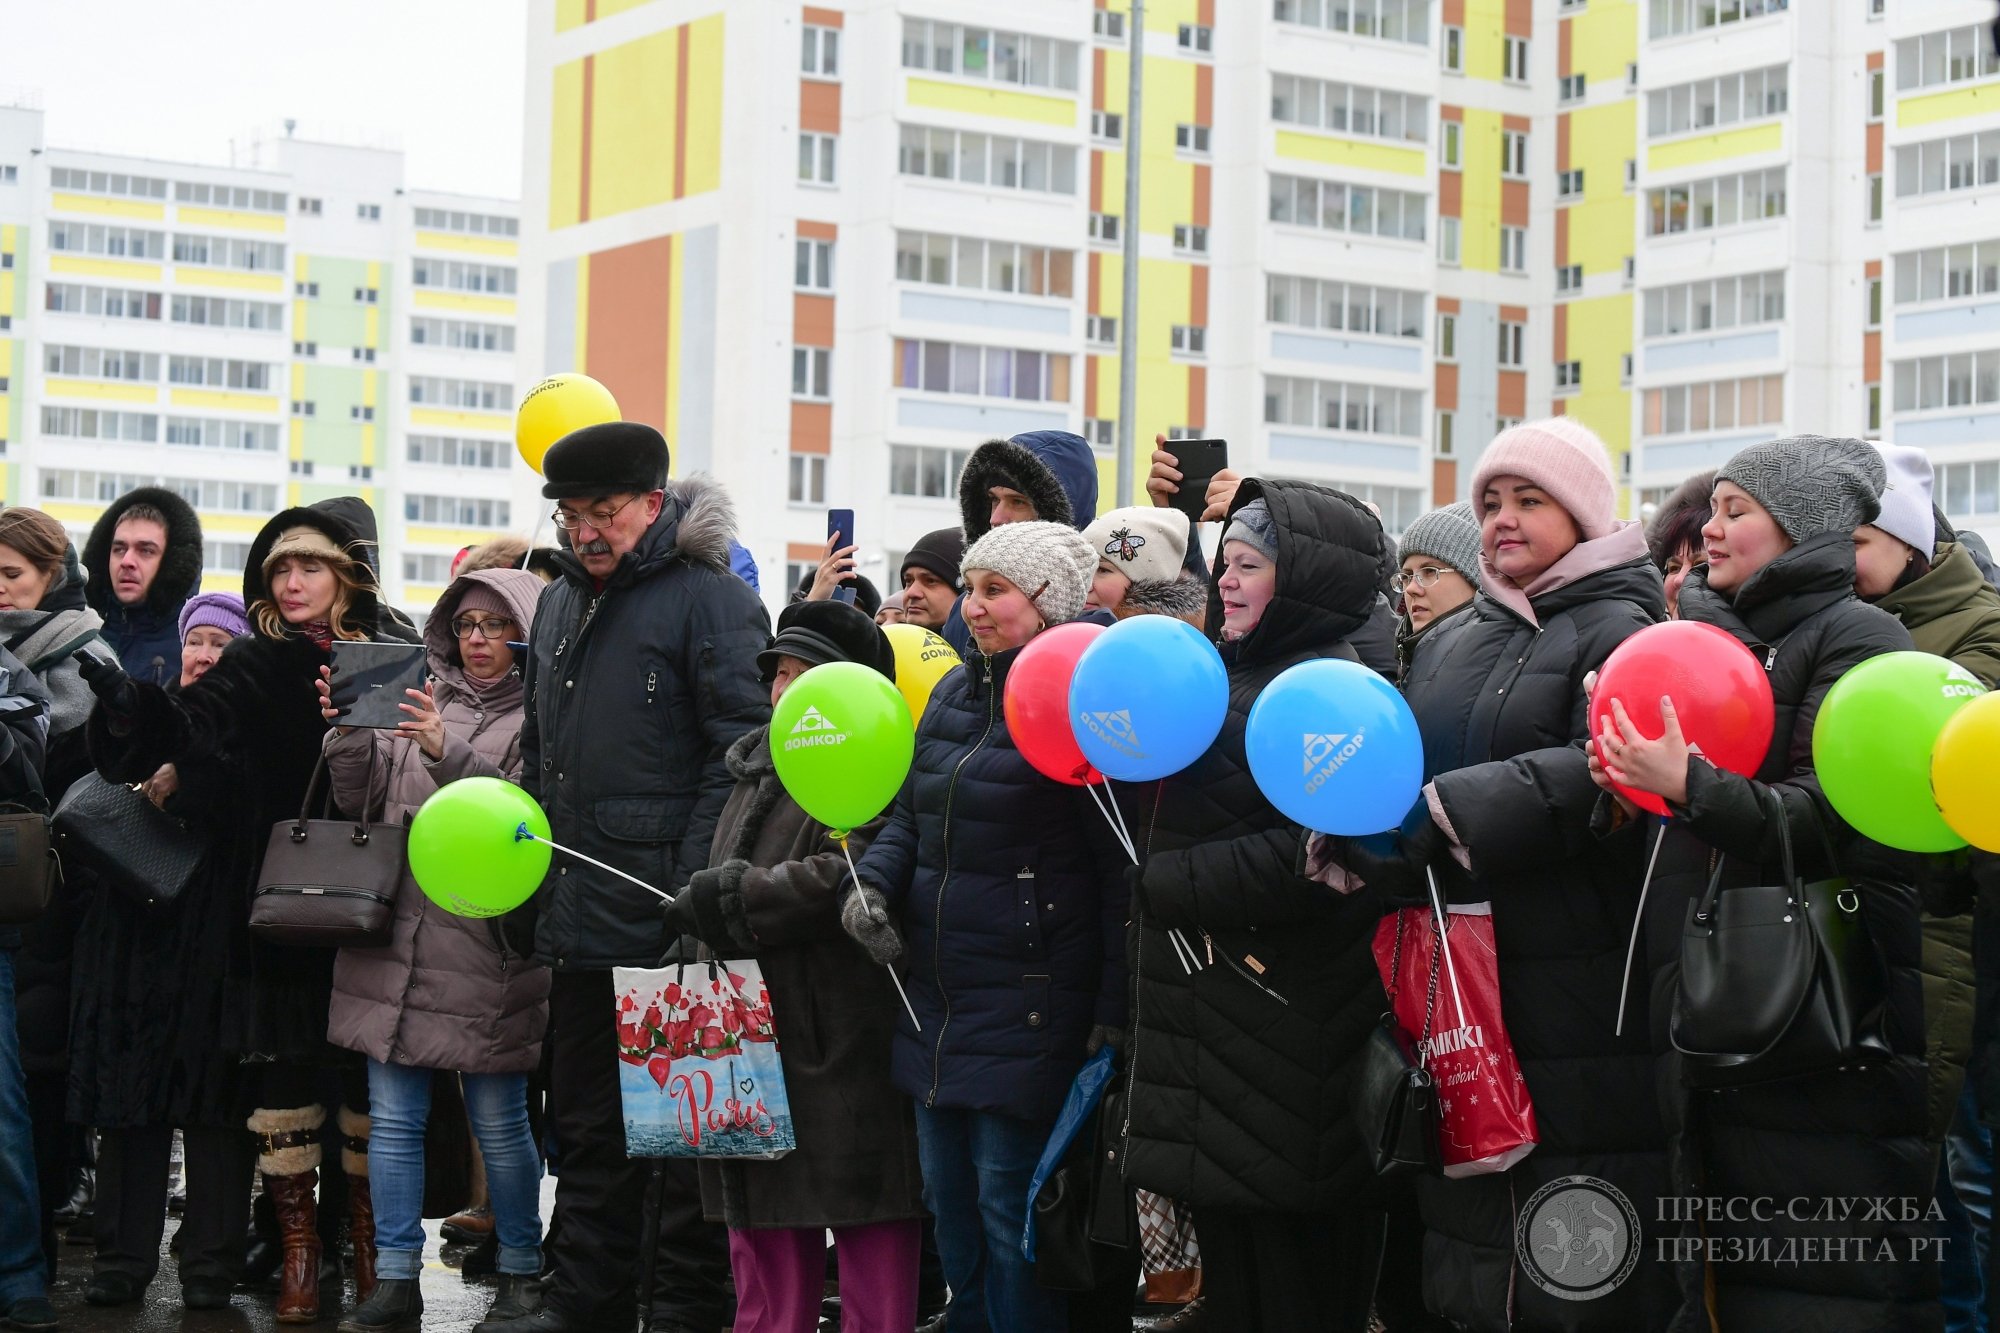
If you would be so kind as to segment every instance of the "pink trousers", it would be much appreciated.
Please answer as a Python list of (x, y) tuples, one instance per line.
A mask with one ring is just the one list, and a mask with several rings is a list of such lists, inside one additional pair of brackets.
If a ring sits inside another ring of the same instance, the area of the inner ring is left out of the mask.
[[(734, 1333), (814, 1333), (818, 1323), (826, 1271), (825, 1228), (732, 1230), (728, 1231), (731, 1264), (738, 1296)], [(832, 1229), (838, 1261), (843, 1333), (907, 1333), (915, 1326), (921, 1229), (919, 1220), (911, 1219)]]

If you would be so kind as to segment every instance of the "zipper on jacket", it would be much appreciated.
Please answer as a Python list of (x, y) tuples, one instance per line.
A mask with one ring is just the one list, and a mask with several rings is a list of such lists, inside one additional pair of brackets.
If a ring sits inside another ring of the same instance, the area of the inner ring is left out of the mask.
[(656, 698), (658, 675), (657, 670), (651, 670), (647, 673), (646, 684), (646, 703), (649, 708), (654, 704)]
[(948, 788), (943, 838), (944, 871), (937, 894), (934, 917), (934, 975), (944, 1010), (944, 1017), (935, 1039), (933, 1055), (933, 1080), (925, 1098), (926, 1108), (934, 1107), (940, 1081), (942, 1045), (952, 1017), (949, 996), (943, 984), (942, 961), (942, 908), (951, 873), (950, 847), (951, 815), (958, 780), (964, 766), (984, 745), (990, 737), (994, 725), (992, 658), (981, 654), (984, 659), (988, 716), (985, 731), (954, 767)]

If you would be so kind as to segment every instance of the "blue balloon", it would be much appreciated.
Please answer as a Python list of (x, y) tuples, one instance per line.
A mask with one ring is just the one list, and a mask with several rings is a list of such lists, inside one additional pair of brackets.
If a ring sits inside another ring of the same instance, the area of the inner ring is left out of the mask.
[(1071, 681), (1069, 696), (1070, 719), (1075, 738), (1085, 758), (1110, 779), (1148, 782), (1177, 772), (1192, 764), (1216, 739), (1228, 711), (1228, 673), (1215, 646), (1190, 624), (1170, 616), (1144, 615), (1124, 619), (1100, 634), (1081, 655)]
[(1416, 719), (1404, 698), (1384, 677), (1353, 661), (1321, 659), (1294, 665), (1272, 680), (1252, 706), (1246, 730), (1246, 751), (1252, 774), (1265, 797), (1290, 819), (1316, 832), (1360, 837), (1396, 829), (1419, 796), (1422, 787), (1423, 749)]

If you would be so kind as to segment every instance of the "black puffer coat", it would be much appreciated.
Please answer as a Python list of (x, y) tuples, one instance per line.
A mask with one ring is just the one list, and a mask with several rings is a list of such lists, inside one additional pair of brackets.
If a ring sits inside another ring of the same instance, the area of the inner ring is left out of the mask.
[[(735, 515), (727, 495), (711, 479), (696, 477), (670, 483), (662, 513), (600, 589), (567, 548), (555, 557), (563, 572), (539, 601), (525, 676), (522, 786), (546, 808), (556, 841), (671, 892), (706, 867), (718, 817), (735, 785), (725, 755), (737, 737), (769, 721), (769, 702), (754, 660), (769, 638), (769, 617), (749, 586), (731, 572), (729, 550)], [(648, 891), (560, 854), (536, 898), (536, 958), (559, 971), (653, 965), (665, 946), (657, 899)]]
[[(1705, 1222), (1707, 1236), (1726, 1245), (1741, 1237), (1863, 1237), (1846, 1262), (1713, 1265), (1715, 1307), (1723, 1329), (1809, 1329), (1822, 1333), (1936, 1328), (1935, 1267), (1911, 1260), (1911, 1238), (1931, 1234), (1926, 1223), (1901, 1219), (1904, 1199), (1920, 1210), (1931, 1194), (1934, 1161), (1924, 1142), (1926, 1076), (1915, 858), (1867, 842), (1829, 810), (1813, 768), (1812, 730), (1826, 692), (1845, 672), (1873, 655), (1912, 648), (1909, 634), (1893, 616), (1854, 598), (1853, 542), (1838, 532), (1809, 539), (1752, 576), (1730, 599), (1711, 590), (1701, 569), (1682, 586), (1681, 615), (1728, 630), (1766, 662), (1776, 706), (1774, 739), (1754, 782), (1691, 760), (1687, 806), (1669, 827), (1646, 908), (1646, 951), (1652, 966), (1652, 1020), (1669, 1110), (1687, 1122), (1676, 1135), (1676, 1193), (1823, 1201), (1864, 1197), (1896, 1200), (1896, 1220), (1870, 1219), (1860, 1206), (1847, 1223), (1800, 1224), (1781, 1213), (1769, 1224)], [(1724, 885), (1774, 882), (1780, 862), (1778, 832), (1761, 797), (1766, 790), (1781, 797), (1800, 873), (1809, 881), (1829, 874), (1819, 830), (1826, 828), (1842, 871), (1859, 885), (1868, 925), (1892, 972), (1888, 1036), (1898, 1055), (1888, 1064), (1724, 1092), (1682, 1093), (1666, 1027), (1687, 907), (1705, 888), (1716, 852), (1723, 856)], [(1682, 1278), (1693, 1302), (1703, 1274), (1692, 1264)], [(1884, 1240), (1898, 1253), (1895, 1262), (1871, 1262)]]
[[(140, 717), (128, 735), (113, 734), (100, 708), (89, 721), (90, 752), (101, 774), (115, 782), (142, 783), (167, 762), (178, 770), (181, 791), (167, 806), (209, 836), (211, 853), (183, 898), (153, 922), (124, 898), (103, 893), (79, 955), (69, 1099), (70, 1116), (78, 1122), (126, 1127), (167, 1122), (223, 1124), (240, 1117), (237, 1058), (250, 1053), (301, 1064), (340, 1058), (325, 1041), (334, 950), (268, 945), (249, 936), (247, 911), (273, 825), (298, 816), (325, 734), (314, 683), (330, 653), (302, 634), (271, 638), (254, 631), (230, 644), (214, 667), (184, 692), (139, 683)], [(282, 512), (267, 523), (252, 544), (243, 581), (246, 606), (268, 596), (262, 561), (280, 534), (299, 524), (315, 527), (372, 569), (373, 515), (362, 500), (344, 497)], [(366, 589), (355, 596), (346, 621), (348, 631), (394, 641), (414, 638)]]
[[(174, 491), (151, 486), (134, 489), (114, 501), (97, 520), (82, 551), (82, 563), (89, 577), (86, 587), (89, 605), (103, 617), (102, 635), (117, 653), (126, 672), (134, 679), (165, 686), (179, 679), (181, 638), (177, 620), (187, 599), (200, 589), (204, 555), (202, 529), (194, 509)], [(159, 511), (166, 517), (166, 542), (158, 570), (140, 605), (127, 607), (117, 599), (111, 573), (111, 548), (119, 522), (134, 505), (146, 505)]]
[(1440, 884), (1452, 902), (1491, 902), (1503, 1015), (1536, 1111), (1540, 1145), (1505, 1174), (1418, 1182), (1426, 1237), (1424, 1281), (1429, 1308), (1471, 1329), (1645, 1330), (1663, 1328), (1676, 1303), (1671, 1280), (1642, 1237), (1638, 1268), (1616, 1290), (1589, 1300), (1557, 1299), (1521, 1273), (1516, 1248), (1517, 1212), (1544, 1183), (1571, 1174), (1591, 1175), (1623, 1191), (1646, 1225), (1666, 1178), (1665, 1146), (1644, 1023), (1628, 1017), (1623, 1037), (1613, 1035), (1623, 963), (1643, 868), (1636, 836), (1600, 841), (1589, 828), (1597, 797), (1582, 745), (1588, 731), (1582, 682), (1627, 636), (1665, 617), (1664, 591), (1636, 523), (1579, 546), (1552, 570), (1558, 584), (1528, 599), (1533, 621), (1485, 590), (1417, 653), (1403, 688), (1418, 720), (1438, 804), (1473, 867), (1469, 876), (1449, 857), (1438, 866)]
[[(1130, 793), (1144, 855), (1143, 905), (1134, 904), (1129, 963), (1134, 974), (1133, 1034), (1127, 1048), (1131, 1085), (1127, 1179), (1137, 1186), (1200, 1206), (1299, 1213), (1363, 1207), (1376, 1182), (1348, 1116), (1354, 1057), (1386, 1002), (1370, 946), (1380, 912), (1364, 901), (1332, 893), (1296, 874), (1301, 831), (1264, 798), (1247, 764), (1245, 734), (1250, 708), (1264, 688), (1287, 667), (1322, 656), (1358, 660), (1348, 641), (1374, 613), (1377, 519), (1345, 494), (1303, 484), (1245, 480), (1231, 508), (1262, 498), (1269, 504), (1277, 536), (1276, 591), (1256, 630), (1220, 648), (1229, 669), (1230, 709), (1216, 742), (1187, 770)], [(1166, 934), (1176, 928), (1211, 965), (1189, 976)], [(1220, 596), (1211, 591), (1209, 624), (1221, 625)]]
[(1126, 858), (1088, 794), (1038, 774), (1017, 750), (1001, 711), (1006, 678), (1019, 649), (988, 657), (977, 652), (938, 683), (919, 726), (913, 767), (882, 831), (857, 866), (860, 880), (882, 891), (907, 941), (907, 995), (923, 1027), (919, 1034), (900, 1016), (891, 1060), (894, 1083), (922, 1105), (1052, 1122), (1084, 1057), (1093, 1025), (1123, 1026), (1127, 1005), (1123, 941)]

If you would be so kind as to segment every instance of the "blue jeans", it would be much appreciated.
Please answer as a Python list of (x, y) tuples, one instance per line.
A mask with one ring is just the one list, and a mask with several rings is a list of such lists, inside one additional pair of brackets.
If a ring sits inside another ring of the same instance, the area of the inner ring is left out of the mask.
[(1051, 1126), (999, 1114), (918, 1108), (916, 1118), (925, 1203), (934, 1216), (938, 1248), (951, 1298), (949, 1321), (953, 1333), (1063, 1333), (1067, 1328), (1068, 1297), (1042, 1288), (1021, 1248), (1028, 1207), (1027, 1191), (1035, 1166), (1047, 1143)]
[[(368, 1061), (371, 1127), (368, 1157), (380, 1278), (413, 1280), (420, 1275), (423, 1245), (424, 1134), (430, 1108), (432, 1069)], [(504, 1274), (534, 1277), (541, 1269), (539, 1198), (541, 1170), (526, 1111), (526, 1074), (460, 1074), (468, 1116), (483, 1158), (499, 1250), (497, 1269)]]
[(1992, 1133), (1983, 1125), (1978, 1090), (1981, 1079), (1976, 1057), (1969, 1071), (1945, 1142), (1937, 1194), (1944, 1216), (1945, 1251), (1941, 1268), (1941, 1302), (1945, 1310), (1947, 1333), (1983, 1333), (1987, 1326), (1985, 1285), (1994, 1178)]
[(46, 1295), (46, 1263), (39, 1232), (40, 1206), (31, 1117), (19, 1048), (15, 1004), (15, 949), (0, 947), (0, 1201), (0, 1276), (0, 1318), (16, 1302)]

